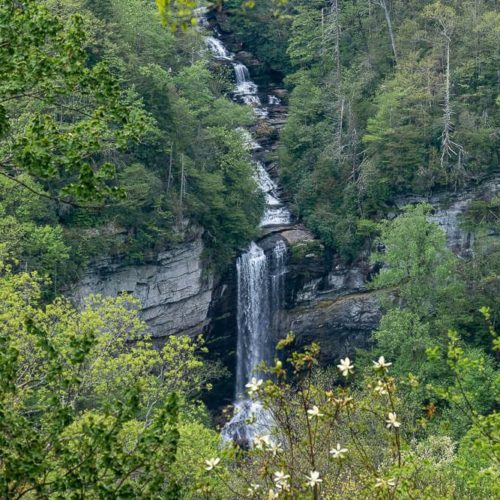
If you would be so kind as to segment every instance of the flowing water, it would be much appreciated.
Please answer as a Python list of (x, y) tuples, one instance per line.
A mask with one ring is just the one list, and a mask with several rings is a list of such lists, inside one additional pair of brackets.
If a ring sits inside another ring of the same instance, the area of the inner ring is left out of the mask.
[[(286, 272), (286, 262), (287, 246), (279, 239), (272, 249), (266, 253), (256, 242), (252, 242), (246, 252), (237, 259), (237, 359), (235, 393), (235, 415), (222, 431), (222, 435), (225, 440), (233, 440), (245, 446), (250, 445), (254, 436), (265, 431), (271, 424), (269, 416), (260, 403), (247, 397), (245, 386), (252, 377), (264, 378), (258, 367), (263, 363), (272, 363), (274, 355), (274, 348), (277, 338), (284, 301), (284, 279)], [(258, 93), (258, 87), (251, 79), (248, 68), (242, 63), (234, 61), (235, 57), (217, 37), (206, 37), (206, 45), (215, 58), (233, 65), (236, 86), (233, 92), (234, 99), (251, 106), (256, 116), (263, 121), (268, 115), (268, 108), (263, 105)], [(265, 196), (265, 210), (260, 224), (262, 228), (287, 225), (291, 224), (291, 215), (280, 199), (278, 186), (271, 178), (261, 162), (254, 158), (255, 179)], [(247, 129), (240, 129), (244, 142), (254, 153), (262, 148)], [(268, 95), (267, 100), (269, 106), (281, 104), (279, 99)]]

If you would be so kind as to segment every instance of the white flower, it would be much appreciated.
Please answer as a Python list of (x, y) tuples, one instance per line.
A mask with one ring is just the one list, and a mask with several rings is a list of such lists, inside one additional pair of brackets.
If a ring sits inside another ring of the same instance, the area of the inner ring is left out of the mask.
[(252, 395), (258, 391), (263, 382), (262, 378), (257, 380), (255, 377), (252, 377), (251, 381), (245, 385), (248, 391), (249, 395)]
[(289, 485), (288, 480), (290, 476), (282, 471), (278, 471), (274, 473), (274, 479), (273, 479), (277, 488), (285, 491), (289, 489)]
[(397, 421), (397, 417), (396, 413), (389, 413), (386, 421), (387, 425), (387, 428), (396, 428), (400, 427), (401, 423)]
[(318, 484), (320, 484), (322, 481), (319, 476), (320, 476), (319, 472), (315, 471), (311, 471), (309, 476), (305, 479), (307, 479), (307, 485), (313, 488)]
[(396, 479), (394, 478), (387, 480), (381, 478), (377, 478), (377, 481), (375, 485), (375, 488), (384, 488), (389, 487), (387, 486), (394, 487), (396, 484)]
[(374, 390), (376, 392), (380, 395), (388, 394), (388, 392), (387, 387), (385, 383), (379, 380)]
[(268, 500), (273, 500), (278, 498), (279, 496), (279, 492), (275, 492), (274, 490), (270, 489), (267, 496)]
[(268, 451), (270, 451), (274, 457), (279, 453), (283, 452), (283, 450), (280, 444), (278, 443), (271, 443), (268, 447)]
[(261, 487), (259, 484), (251, 483), (249, 489), (248, 487), (247, 491), (250, 496), (253, 496)]
[(220, 458), (212, 458), (208, 460), (205, 460), (205, 464), (206, 464), (205, 470), (210, 471), (214, 469), (219, 464), (220, 460)]
[(331, 449), (330, 452), (333, 458), (337, 459), (343, 459), (345, 454), (349, 451), (348, 450), (347, 448), (342, 448), (339, 442), (336, 447), (336, 448)]
[(319, 418), (320, 417), (324, 416), (324, 414), (320, 413), (318, 406), (314, 405), (311, 409), (307, 410), (307, 412), (309, 416), (308, 418), (311, 420), (312, 419), (315, 417)]
[(352, 364), (351, 364), (350, 360), (347, 356), (345, 359), (341, 359), (339, 365), (337, 365), (338, 369), (341, 371), (342, 375), (346, 377), (351, 373), (353, 372), (354, 365)]
[(291, 477), (287, 474), (286, 474), (282, 471), (278, 471), (274, 473), (274, 481), (275, 483), (279, 483), (285, 481), (286, 481)]
[(378, 360), (379, 361), (373, 361), (374, 365), (374, 368), (377, 370), (381, 370), (386, 371), (387, 368), (393, 364), (389, 362), (389, 363), (386, 362), (384, 356), (380, 356)]
[(269, 435), (263, 435), (261, 436), (256, 436), (253, 441), (254, 446), (258, 449), (261, 450), (271, 445), (271, 439)]

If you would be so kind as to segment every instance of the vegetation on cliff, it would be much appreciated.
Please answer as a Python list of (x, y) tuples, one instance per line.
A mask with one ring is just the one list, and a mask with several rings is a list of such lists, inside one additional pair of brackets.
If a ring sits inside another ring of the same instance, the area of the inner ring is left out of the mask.
[(139, 0), (0, 0), (0, 497), (9, 498), (497, 498), (500, 463), (498, 296), (498, 198), (474, 201), (463, 221), (476, 235), (472, 256), (462, 259), (447, 249), (445, 233), (428, 219), (433, 207), (423, 204), (395, 210), (396, 196), (452, 188), (484, 179), (498, 167), (498, 97), (499, 15), (492, 0), (404, 2), (400, 0), (228, 0), (226, 24), (269, 68), (284, 75), (290, 90), (289, 119), (281, 135), (280, 168), (284, 185), (291, 195), (296, 212), (321, 238), (305, 247), (324, 246), (350, 260), (373, 242), (372, 259), (381, 270), (369, 285), (384, 291), (384, 315), (373, 336), (373, 348), (339, 360), (337, 366), (319, 366), (320, 345), (297, 347), (292, 333), (278, 343), (274, 364), (263, 368), (268, 377), (247, 382), (248, 396), (261, 402), (271, 424), (250, 443), (221, 443), (219, 431), (204, 404), (213, 381), (226, 374), (217, 362), (207, 361), (203, 338), (152, 339), (147, 325), (138, 317), (139, 302), (126, 294), (113, 299), (90, 295), (79, 311), (58, 293), (93, 256), (111, 252), (141, 263), (150, 253), (189, 237), (190, 226), (201, 226), (211, 264), (225, 266), (254, 233), (264, 205), (257, 191), (250, 156), (238, 127), (254, 123), (250, 111), (228, 99), (231, 86), (223, 66), (210, 63), (199, 31), (165, 29), (160, 14), (173, 27), (187, 27), (198, 2), (183, 0), (152, 3)]
[[(248, 151), (236, 129), (253, 121), (249, 110), (232, 102), (227, 96), (230, 85), (224, 72), (218, 68), (209, 71), (207, 55), (201, 35), (193, 30), (175, 33), (162, 28), (155, 8), (140, 1), (96, 1), (73, 2), (2, 2), (0, 9), (0, 93), (0, 174), (7, 189), (18, 195), (7, 204), (0, 200), (5, 216), (16, 217), (17, 205), (34, 203), (40, 196), (46, 199), (43, 217), (60, 237), (61, 229), (74, 263), (104, 252), (124, 254), (131, 260), (143, 260), (145, 252), (157, 250), (184, 238), (186, 225), (197, 224), (203, 227), (206, 244), (213, 262), (222, 265), (253, 235), (262, 209), (262, 203), (254, 179)], [(34, 256), (18, 254), (19, 265), (33, 264)], [(126, 235), (124, 239), (108, 237), (118, 227)], [(16, 235), (5, 234), (5, 238), (15, 241)], [(66, 274), (59, 279), (66, 280), (73, 276)], [(94, 235), (90, 245), (85, 240)], [(21, 210), (27, 218), (28, 208)]]
[(278, 11), (274, 0), (256, 1), (256, 9), (243, 17), (231, 12), (245, 4), (244, 0), (230, 0), (227, 24), (234, 28), (245, 49), (255, 53), (269, 67), (283, 74), (290, 90), (289, 117), (281, 138), (281, 175), (284, 186), (293, 194), (295, 210), (326, 244), (350, 258), (356, 255), (366, 238), (366, 219), (383, 216), (389, 210), (396, 196), (402, 193), (428, 193), (441, 188), (452, 189), (481, 180), (498, 169), (498, 79), (500, 20), (495, 1), (421, 1), (379, 0), (351, 1), (298, 0), (288, 2)]

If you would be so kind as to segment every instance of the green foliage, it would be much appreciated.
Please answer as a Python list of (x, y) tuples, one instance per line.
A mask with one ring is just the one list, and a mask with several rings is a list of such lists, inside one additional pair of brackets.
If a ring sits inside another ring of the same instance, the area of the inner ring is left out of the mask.
[[(282, 134), (281, 172), (284, 185), (294, 196), (295, 210), (328, 246), (350, 259), (363, 249), (366, 236), (356, 232), (357, 220), (380, 217), (399, 193), (423, 193), (437, 187), (463, 185), (470, 177), (481, 178), (498, 168), (498, 140), (492, 131), (498, 127), (497, 90), (492, 65), (498, 64), (498, 51), (493, 48), (493, 39), (498, 40), (498, 13), (494, 2), (403, 2), (399, 0), (370, 2), (327, 2), (319, 0), (292, 2), (287, 50), (294, 71), (285, 78), (291, 88), (289, 118)], [(447, 64), (447, 45), (451, 59)]]
[[(37, 271), (41, 274), (47, 274), (54, 282), (60, 275), (64, 275), (63, 269), (69, 258), (69, 249), (64, 240), (62, 228), (54, 224), (56, 219), (51, 202), (27, 191), (17, 183), (6, 178), (0, 178), (0, 255), (2, 259), (8, 261), (17, 269)], [(44, 193), (43, 188), (24, 174), (18, 179), (34, 191)]]
[(149, 343), (147, 328), (137, 317), (137, 302), (127, 295), (114, 300), (89, 297), (83, 310), (78, 312), (64, 300), (58, 300), (42, 309), (38, 305), (40, 294), (40, 281), (35, 274), (13, 274), (3, 263), (0, 267), (0, 339), (2, 350), (0, 361), (0, 456), (0, 489), (3, 497), (10, 498), (22, 495), (35, 496), (135, 497), (144, 495), (175, 499), (180, 491), (187, 486), (176, 465), (177, 459), (185, 470), (191, 451), (191, 437), (195, 428), (198, 433), (196, 444), (201, 451), (212, 450), (216, 443), (212, 433), (189, 417), (188, 405), (218, 370), (214, 367), (206, 369), (198, 353), (202, 342), (183, 337), (169, 339), (161, 350), (157, 350)]
[[(445, 237), (441, 229), (427, 220), (430, 208), (424, 204), (406, 208), (401, 215), (392, 221), (382, 222), (379, 249), (383, 243), (384, 251), (373, 252), (372, 260), (384, 263), (383, 267), (372, 283), (373, 287), (386, 288), (389, 292), (384, 304), (387, 310), (373, 336), (376, 342), (375, 352), (389, 357), (394, 360), (394, 372), (401, 377), (411, 374), (407, 399), (408, 408), (412, 408), (415, 416), (421, 414), (423, 408), (432, 409), (433, 420), (426, 425), (429, 433), (444, 433), (458, 439), (473, 425), (470, 408), (479, 414), (486, 415), (493, 409), (498, 396), (495, 386), (495, 367), (489, 354), (485, 349), (488, 343), (483, 342), (477, 348), (477, 339), (485, 337), (480, 331), (485, 327), (477, 324), (470, 327), (469, 342), (464, 342), (453, 329), (470, 321), (464, 294), (465, 280), (460, 275), (459, 260), (445, 247)], [(443, 335), (448, 330), (448, 336)]]
[(317, 257), (322, 257), (324, 254), (324, 246), (320, 242), (316, 240), (312, 240), (308, 241), (307, 240), (296, 244), (290, 247), (290, 251), (291, 255), (290, 259), (291, 263), (295, 263), (300, 264), (306, 256), (311, 255), (311, 254)]
[[(255, 230), (261, 208), (252, 175), (249, 156), (240, 137), (234, 131), (237, 127), (252, 124), (250, 110), (227, 99), (228, 81), (223, 74), (211, 71), (208, 66), (201, 36), (194, 29), (175, 33), (164, 30), (158, 22), (154, 7), (144, 8), (143, 2), (112, 0), (105, 22), (115, 28), (113, 34), (102, 34), (110, 39), (109, 47), (103, 50), (102, 57), (121, 69), (122, 78), (137, 89), (143, 98), (146, 108), (154, 117), (158, 127), (148, 139), (148, 143), (135, 148), (133, 155), (135, 162), (130, 162), (130, 155), (126, 160), (129, 164), (117, 178), (128, 193), (126, 198), (102, 214), (100, 220), (106, 224), (111, 222), (127, 229), (125, 242), (103, 242), (106, 247), (128, 255), (131, 260), (142, 261), (146, 252), (158, 250), (185, 238), (186, 222), (202, 225), (208, 256), (213, 264), (224, 266), (237, 249), (246, 243)], [(221, 146), (211, 144), (220, 138)], [(137, 32), (142, 39), (137, 43)]]
[[(59, 2), (48, 0), (41, 3), (27, 1), (23, 8), (16, 2), (3, 2), (0, 12), (0, 41), (0, 60), (3, 73), (0, 102), (1, 109), (0, 174), (8, 177), (28, 191), (71, 203), (49, 207), (51, 224), (63, 223), (64, 230), (56, 229), (51, 241), (28, 225), (42, 222), (35, 209), (23, 222), (28, 224), (19, 237), (8, 236), (11, 247), (28, 233), (41, 242), (46, 238), (50, 256), (43, 262), (29, 263), (29, 270), (48, 264), (51, 275), (67, 257), (68, 251), (56, 250), (55, 239), (59, 238), (70, 250), (71, 255), (62, 280), (74, 279), (91, 258), (103, 253), (125, 255), (130, 262), (142, 262), (147, 254), (161, 250), (186, 238), (194, 223), (203, 223), (207, 255), (213, 264), (223, 266), (254, 233), (262, 206), (252, 175), (249, 155), (235, 128), (253, 123), (252, 112), (225, 97), (231, 85), (225, 73), (209, 69), (202, 36), (195, 30), (173, 32), (162, 28), (154, 5), (146, 5), (141, 1), (109, 0), (103, 3), (86, 0)], [(164, 7), (181, 19), (194, 4), (175, 2)], [(224, 144), (210, 150), (210, 142), (220, 137)], [(12, 210), (9, 201), (4, 215), (16, 217)], [(36, 241), (29, 244), (29, 252), (38, 253)], [(235, 160), (234, 172), (229, 171), (228, 162)], [(90, 205), (97, 209), (89, 212), (85, 207)]]
[(18, 170), (40, 179), (61, 180), (60, 192), (82, 199), (101, 199), (117, 190), (109, 182), (114, 177), (115, 165), (101, 156), (102, 152), (127, 148), (132, 141), (139, 140), (152, 124), (135, 96), (127, 97), (103, 61), (91, 67), (86, 65), (86, 47), (88, 43), (82, 16), (75, 14), (64, 16), (53, 12), (43, 4), (29, 0), (21, 4), (7, 0), (0, 5), (0, 94), (1, 98), (0, 127), (0, 163), (2, 175), (15, 178)]
[(221, 22), (223, 28), (234, 32), (237, 38), (242, 44), (243, 49), (255, 55), (258, 60), (264, 64), (265, 70), (283, 73), (288, 73), (290, 69), (289, 59), (287, 55), (288, 30), (291, 22), (290, 7), (285, 0), (259, 0), (255, 2), (248, 2), (248, 0), (224, 0), (224, 10), (227, 14), (227, 18)]
[(463, 284), (458, 275), (458, 260), (446, 246), (446, 237), (444, 231), (435, 224), (429, 222), (427, 218), (431, 209), (427, 204), (406, 207), (401, 215), (392, 221), (381, 223), (381, 233), (380, 240), (384, 247), (384, 251), (375, 253), (371, 260), (384, 262), (384, 266), (373, 281), (372, 286), (377, 288), (388, 287), (396, 287), (405, 307), (422, 318), (436, 317), (442, 322), (447, 318), (457, 320), (456, 314), (463, 298)]
[[(499, 415), (490, 409), (500, 396), (496, 363), (481, 352), (468, 350), (456, 332), (450, 331), (446, 341), (432, 349), (433, 340), (412, 312), (386, 318), (383, 327), (392, 329), (399, 337), (378, 333), (379, 346), (397, 357), (380, 357), (365, 368), (361, 358), (354, 363), (348, 358), (339, 361), (339, 373), (319, 368), (320, 348), (316, 343), (294, 352), (294, 336), (290, 334), (277, 345), (282, 355), (270, 366), (262, 368), (269, 378), (265, 381), (252, 380), (247, 386), (250, 398), (257, 399), (273, 420), (269, 429), (254, 437), (252, 449), (244, 450), (232, 445), (221, 447), (219, 435), (201, 423), (197, 398), (217, 371), (204, 365), (199, 352), (205, 350), (201, 341), (171, 336), (160, 350), (149, 343), (147, 328), (137, 317), (137, 301), (125, 295), (113, 300), (90, 296), (79, 313), (61, 298), (40, 309), (40, 281), (35, 274), (13, 274), (8, 265), (0, 264), (0, 457), (0, 486), (3, 496), (55, 496), (197, 498), (269, 497), (275, 495), (321, 498), (368, 496), (375, 498), (439, 497), (443, 498), (466, 497), (493, 498), (497, 494)], [(424, 383), (422, 370), (418, 376), (399, 372), (422, 363), (422, 352), (428, 341), (427, 356), (442, 365), (438, 380), (433, 384)], [(498, 352), (498, 337), (491, 321), (493, 312), (485, 306), (480, 310)], [(414, 402), (420, 398), (429, 402), (423, 412), (416, 410)], [(409, 328), (418, 348), (411, 358)]]

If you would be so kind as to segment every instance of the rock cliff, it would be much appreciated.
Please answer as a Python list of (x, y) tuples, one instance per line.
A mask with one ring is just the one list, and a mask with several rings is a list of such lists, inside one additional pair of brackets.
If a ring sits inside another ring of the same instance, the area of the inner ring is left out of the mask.
[[(324, 359), (329, 359), (352, 353), (356, 347), (365, 347), (369, 342), (372, 331), (377, 327), (381, 314), (377, 293), (368, 289), (367, 285), (372, 275), (378, 271), (378, 267), (369, 264), (367, 252), (361, 254), (357, 260), (347, 265), (335, 256), (324, 252), (320, 243), (303, 229), (298, 231), (285, 231), (279, 234), (287, 243), (290, 249), (287, 279), (287, 308), (283, 330), (293, 330), (300, 344), (316, 341), (321, 345)], [(500, 189), (500, 177), (496, 176), (477, 185), (453, 192), (445, 191), (427, 196), (406, 196), (396, 200), (395, 211), (408, 204), (427, 202), (435, 208), (429, 219), (441, 227), (446, 233), (449, 248), (462, 258), (468, 258), (473, 251), (474, 235), (462, 226), (461, 216), (466, 213), (471, 203), (476, 200), (490, 200)]]
[(154, 259), (141, 265), (125, 265), (120, 258), (103, 258), (90, 265), (84, 277), (72, 291), (72, 297), (80, 304), (88, 294), (100, 294), (104, 296), (116, 296), (125, 292), (132, 294), (142, 302), (141, 316), (150, 325), (154, 337), (163, 337), (181, 332), (189, 334), (201, 333), (207, 322), (208, 310), (212, 300), (214, 277), (212, 273), (204, 269), (203, 255), (203, 243), (200, 233), (191, 241), (185, 242), (169, 250), (159, 253)]

